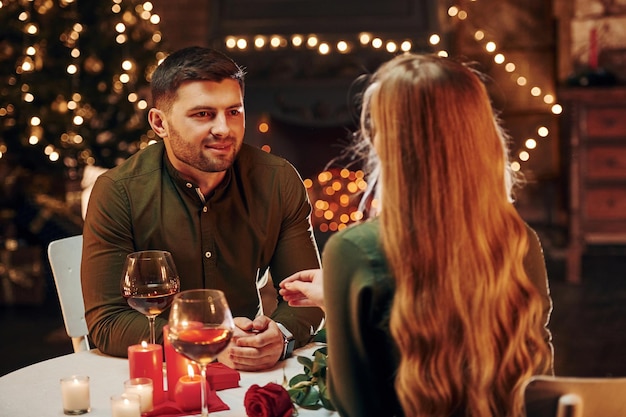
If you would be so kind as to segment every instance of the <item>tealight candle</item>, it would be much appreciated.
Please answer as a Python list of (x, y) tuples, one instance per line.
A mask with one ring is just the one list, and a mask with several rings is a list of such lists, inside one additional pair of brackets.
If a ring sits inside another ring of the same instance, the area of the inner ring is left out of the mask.
[(189, 365), (193, 363), (191, 361), (175, 351), (168, 338), (169, 326), (165, 325), (163, 329), (163, 334), (165, 358), (167, 371), (166, 373), (167, 377), (167, 391), (169, 400), (175, 401), (174, 393), (176, 385), (181, 377), (187, 375), (188, 364)]
[(183, 411), (199, 410), (201, 407), (201, 376), (194, 373), (193, 365), (189, 364), (188, 367), (188, 375), (180, 377), (176, 385), (174, 392), (174, 397), (176, 402)]
[(62, 401), (64, 414), (71, 415), (77, 415), (86, 413), (90, 411), (89, 376), (83, 376), (73, 375), (73, 376), (61, 378), (60, 382), (61, 384)]
[(135, 394), (126, 394), (111, 396), (111, 403), (112, 417), (141, 417), (141, 404), (139, 395)]
[(149, 344), (145, 341), (138, 345), (128, 346), (129, 373), (130, 378), (150, 378), (153, 383), (153, 398), (154, 404), (159, 404), (164, 400), (163, 375), (163, 349), (161, 345), (153, 344)]
[(152, 411), (153, 407), (153, 383), (151, 379), (147, 378), (133, 378), (124, 382), (125, 392), (127, 394), (136, 394), (140, 396), (141, 413)]

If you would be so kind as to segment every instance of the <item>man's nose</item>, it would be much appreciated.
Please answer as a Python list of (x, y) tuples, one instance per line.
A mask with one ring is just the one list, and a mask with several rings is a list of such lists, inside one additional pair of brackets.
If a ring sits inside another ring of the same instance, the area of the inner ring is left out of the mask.
[(215, 119), (214, 119), (210, 130), (211, 134), (217, 137), (227, 136), (229, 132), (229, 128), (225, 114), (220, 113), (216, 115)]

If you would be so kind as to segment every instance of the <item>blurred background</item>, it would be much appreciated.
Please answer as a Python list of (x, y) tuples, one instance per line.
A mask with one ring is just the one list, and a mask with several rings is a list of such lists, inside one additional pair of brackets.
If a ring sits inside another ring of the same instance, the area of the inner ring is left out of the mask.
[(46, 254), (49, 241), (81, 233), (85, 193), (98, 175), (156, 139), (147, 122), (150, 74), (161, 59), (174, 50), (193, 44), (221, 49), (246, 68), (246, 142), (288, 159), (300, 171), (314, 205), (313, 222), (320, 250), (330, 234), (360, 219), (358, 196), (365, 183), (357, 164), (342, 160), (329, 164), (342, 152), (357, 124), (355, 98), (362, 86), (355, 80), (402, 51), (434, 53), (463, 59), (485, 74), (494, 105), (509, 135), (513, 166), (526, 177), (526, 185), (517, 192), (517, 208), (525, 220), (538, 231), (544, 247), (555, 306), (551, 327), (555, 338), (557, 373), (572, 375), (625, 375), (626, 363), (622, 349), (626, 319), (626, 287), (622, 281), (626, 233), (626, 0), (184, 0), (170, 1), (104, 0), (0, 0), (0, 320), (4, 331), (0, 339), (0, 375), (41, 360), (72, 351), (65, 331)]

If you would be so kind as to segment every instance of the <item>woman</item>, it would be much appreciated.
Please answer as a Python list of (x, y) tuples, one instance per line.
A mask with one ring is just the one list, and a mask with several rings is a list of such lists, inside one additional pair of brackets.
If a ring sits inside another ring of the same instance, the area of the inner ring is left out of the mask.
[(544, 259), (538, 238), (520, 217), (512, 203), (513, 172), (509, 169), (505, 138), (496, 121), (486, 89), (476, 73), (451, 59), (405, 53), (380, 66), (365, 92), (361, 118), (362, 145), (373, 147), (370, 171), (381, 175), (369, 180), (379, 183), (380, 216), (332, 235), (323, 252), (323, 299), (314, 295), (322, 289), (310, 282), (320, 282), (319, 271), (305, 271), (283, 281), (281, 294), (294, 305), (323, 304), (326, 309), (331, 399), (342, 416), (518, 416), (522, 413), (524, 381), (532, 375), (552, 373), (552, 348), (547, 324), (551, 310)]

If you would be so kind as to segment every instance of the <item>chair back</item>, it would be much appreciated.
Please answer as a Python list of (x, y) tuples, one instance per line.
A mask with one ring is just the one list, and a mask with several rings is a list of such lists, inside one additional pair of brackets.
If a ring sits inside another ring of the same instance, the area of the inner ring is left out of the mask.
[(80, 276), (83, 235), (72, 236), (51, 242), (48, 247), (48, 257), (52, 270), (67, 334), (72, 340), (73, 347), (75, 352), (89, 350), (88, 329), (85, 318), (85, 310)]
[(626, 417), (626, 378), (597, 378), (534, 376), (528, 381), (524, 391), (526, 417)]

